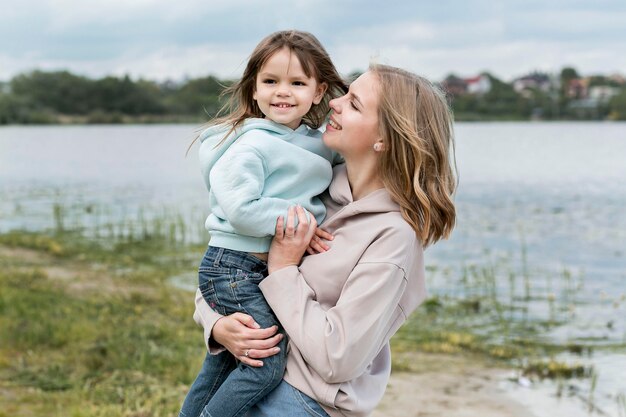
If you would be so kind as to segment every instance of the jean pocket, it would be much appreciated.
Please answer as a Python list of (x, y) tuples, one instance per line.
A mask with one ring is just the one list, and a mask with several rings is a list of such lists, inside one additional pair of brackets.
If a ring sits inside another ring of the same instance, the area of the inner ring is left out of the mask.
[(199, 268), (199, 285), (198, 287), (202, 295), (205, 300), (213, 310), (223, 315), (226, 315), (225, 307), (218, 297), (218, 292), (216, 289), (216, 284), (215, 280), (228, 275), (228, 272), (221, 271), (216, 268)]
[(263, 274), (237, 270), (237, 272), (231, 279), (231, 287), (233, 288), (233, 292), (239, 303), (245, 305), (251, 301), (264, 300), (262, 293), (259, 287), (260, 282), (265, 278)]
[(232, 276), (232, 282), (237, 283), (242, 281), (246, 281), (252, 284), (258, 285), (266, 276), (261, 273), (248, 271), (241, 269), (236, 269), (234, 274)]

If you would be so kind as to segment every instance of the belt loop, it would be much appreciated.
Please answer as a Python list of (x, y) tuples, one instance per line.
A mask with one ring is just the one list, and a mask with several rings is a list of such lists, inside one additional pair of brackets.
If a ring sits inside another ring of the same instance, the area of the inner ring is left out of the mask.
[(215, 267), (219, 267), (224, 252), (224, 248), (218, 248), (218, 250), (215, 256), (215, 257), (213, 265)]

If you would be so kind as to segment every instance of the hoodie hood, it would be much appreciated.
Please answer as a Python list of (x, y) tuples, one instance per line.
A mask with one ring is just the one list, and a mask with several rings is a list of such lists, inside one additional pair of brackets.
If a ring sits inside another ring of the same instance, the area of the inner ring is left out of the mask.
[(345, 164), (336, 165), (333, 170), (333, 180), (329, 186), (328, 193), (332, 202), (326, 200), (325, 203), (329, 210), (329, 217), (326, 223), (330, 223), (343, 218), (363, 213), (377, 213), (400, 212), (400, 206), (393, 200), (385, 187), (374, 191), (359, 200), (354, 201), (348, 178), (346, 166)]
[(220, 143), (231, 128), (231, 126), (222, 124), (209, 127), (200, 134), (199, 138), (200, 142), (199, 155), (200, 163), (203, 174), (206, 178), (212, 168), (219, 159), (229, 148), (234, 143), (244, 134), (251, 130), (264, 130), (270, 132), (274, 135), (285, 136), (291, 135), (295, 132), (306, 134), (309, 128), (304, 124), (293, 130), (283, 125), (271, 121), (267, 119), (255, 118), (251, 118), (246, 120), (230, 134), (224, 142), (220, 145)]

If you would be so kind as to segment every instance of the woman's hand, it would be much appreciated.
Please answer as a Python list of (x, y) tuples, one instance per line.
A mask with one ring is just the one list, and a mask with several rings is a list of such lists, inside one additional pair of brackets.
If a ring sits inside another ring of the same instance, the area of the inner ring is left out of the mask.
[[(282, 216), (277, 219), (275, 235), (270, 246), (268, 258), (268, 271), (270, 274), (285, 267), (299, 264), (304, 253), (308, 247), (314, 235), (317, 228), (317, 223), (315, 218), (310, 212), (310, 222), (307, 217), (304, 209), (298, 205), (295, 209), (292, 205), (289, 209), (286, 224)], [(295, 226), (295, 218), (296, 214), (298, 218), (298, 227)]]
[(283, 339), (283, 334), (277, 333), (278, 327), (274, 326), (263, 329), (255, 322), (252, 316), (242, 313), (237, 312), (219, 319), (214, 325), (212, 331), (212, 336), (214, 340), (223, 346), (240, 361), (252, 367), (260, 367), (264, 365), (261, 359), (277, 354), (280, 350), (276, 345)]

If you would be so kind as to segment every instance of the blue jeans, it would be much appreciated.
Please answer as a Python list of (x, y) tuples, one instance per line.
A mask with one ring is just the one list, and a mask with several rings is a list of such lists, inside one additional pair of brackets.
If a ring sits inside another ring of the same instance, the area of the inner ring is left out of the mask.
[(255, 405), (246, 415), (246, 417), (329, 417), (325, 410), (313, 399), (300, 391), (283, 380), (281, 384)]
[[(180, 417), (218, 417), (243, 416), (252, 406), (269, 393), (282, 381), (286, 363), (287, 337), (278, 344), (281, 350), (278, 354), (263, 359), (263, 367), (250, 367), (238, 361), (227, 351), (215, 355), (207, 354), (201, 370), (193, 383), (180, 411)], [(278, 324), (280, 332), (282, 328), (263, 296), (258, 285), (267, 275), (267, 267), (266, 263), (247, 253), (209, 246), (199, 268), (199, 288), (206, 301), (214, 310), (223, 315), (241, 312), (251, 315), (263, 329)]]

